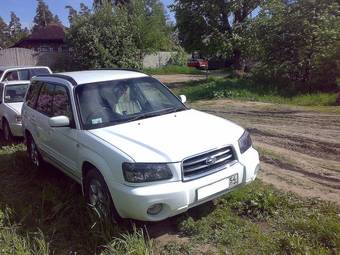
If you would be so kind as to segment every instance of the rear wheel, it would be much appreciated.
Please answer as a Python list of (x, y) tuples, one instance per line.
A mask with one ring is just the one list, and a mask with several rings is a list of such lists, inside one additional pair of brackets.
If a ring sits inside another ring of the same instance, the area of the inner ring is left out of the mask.
[(43, 160), (36, 144), (34, 140), (31, 135), (28, 135), (27, 138), (27, 150), (28, 156), (32, 164), (36, 169), (40, 169), (41, 168), (43, 164)]
[(3, 135), (5, 142), (10, 143), (13, 141), (13, 136), (10, 129), (8, 122), (5, 118), (3, 121), (2, 131), (3, 129)]
[(84, 185), (84, 190), (86, 202), (90, 205), (92, 209), (94, 209), (100, 220), (111, 222), (117, 222), (121, 220), (121, 218), (117, 212), (115, 208), (109, 191), (104, 179), (97, 169), (93, 168), (88, 171), (86, 175)]

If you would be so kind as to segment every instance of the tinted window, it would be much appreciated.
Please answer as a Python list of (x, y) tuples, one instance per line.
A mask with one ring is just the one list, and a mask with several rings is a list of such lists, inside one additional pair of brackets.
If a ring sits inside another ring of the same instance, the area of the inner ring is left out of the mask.
[(20, 80), (30, 80), (30, 75), (29, 70), (18, 70)]
[(43, 83), (38, 99), (36, 107), (37, 111), (38, 111), (51, 117), (52, 109), (53, 96), (55, 85), (50, 84), (46, 83)]
[(11, 71), (7, 72), (5, 76), (4, 81), (8, 81), (19, 80), (19, 77), (17, 71)]
[(16, 85), (7, 85), (5, 88), (5, 103), (23, 102), (28, 86), (27, 84), (18, 84)]
[(39, 93), (41, 86), (41, 82), (33, 81), (29, 87), (26, 98), (27, 105), (31, 107), (31, 108), (35, 108), (36, 103)]
[(52, 106), (53, 112), (52, 116), (66, 116), (72, 119), (72, 112), (68, 94), (66, 89), (65, 87), (56, 85), (54, 93), (53, 104), (53, 108)]
[(37, 76), (38, 75), (42, 75), (49, 74), (51, 73), (47, 70), (49, 69), (43, 68), (37, 68), (29, 70), (31, 71), (31, 77)]

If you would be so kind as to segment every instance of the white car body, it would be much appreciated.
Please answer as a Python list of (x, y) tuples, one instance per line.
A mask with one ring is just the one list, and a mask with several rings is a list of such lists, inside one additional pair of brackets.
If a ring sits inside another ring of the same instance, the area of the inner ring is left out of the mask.
[(4, 121), (7, 121), (9, 125), (12, 135), (18, 137), (22, 137), (23, 135), (22, 130), (21, 115), (21, 111), (23, 103), (24, 102), (11, 102), (13, 103), (6, 102), (5, 97), (6, 86), (17, 85), (29, 85), (29, 81), (9, 81), (11, 82), (6, 82), (0, 83), (0, 96), (1, 100), (0, 105), (0, 126), (2, 129)]
[[(51, 74), (52, 72), (50, 68), (45, 66), (0, 66), (0, 82), (5, 81), (12, 81), (10, 80), (6, 80), (6, 76), (10, 73), (12, 72), (16, 72), (17, 79), (14, 80), (29, 80), (34, 76), (36, 75), (34, 71), (37, 70), (41, 69), (46, 70), (46, 75), (47, 73)], [(25, 78), (23, 75), (25, 70), (26, 71), (28, 72), (25, 74)]]
[[(66, 127), (52, 128), (49, 124), (49, 117), (36, 111), (24, 103), (22, 114), (23, 118), (23, 127), (26, 135), (32, 135), (44, 159), (59, 168), (83, 186), (84, 170), (89, 163), (99, 170), (107, 185), (117, 212), (123, 218), (129, 218), (146, 221), (159, 221), (186, 211), (190, 208), (220, 196), (238, 186), (253, 181), (256, 177), (259, 167), (259, 156), (256, 150), (252, 147), (241, 153), (237, 142), (244, 132), (243, 128), (225, 119), (192, 109), (187, 110), (96, 129), (86, 130), (81, 127), (78, 105), (75, 99), (75, 87), (87, 83), (149, 76), (138, 72), (119, 70), (103, 70), (66, 73), (55, 75), (33, 78), (33, 81), (39, 81), (60, 84), (67, 87), (69, 92), (75, 123), (74, 128)], [(172, 173), (172, 179), (145, 183), (132, 183), (126, 181), (122, 172), (122, 166), (123, 162), (160, 163), (167, 163)], [(233, 160), (215, 171), (192, 178), (187, 178), (183, 169), (183, 162), (193, 157), (200, 157), (222, 149), (229, 148), (233, 156)], [(162, 210), (155, 215), (148, 214), (148, 209), (156, 204), (162, 204)]]

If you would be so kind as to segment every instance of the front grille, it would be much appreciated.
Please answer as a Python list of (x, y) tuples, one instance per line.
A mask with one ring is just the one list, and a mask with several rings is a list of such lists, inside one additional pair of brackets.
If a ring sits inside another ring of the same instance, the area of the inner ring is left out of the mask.
[(235, 160), (234, 152), (231, 146), (227, 146), (222, 148), (206, 152), (192, 157), (184, 160), (182, 165), (183, 177), (184, 180), (189, 180), (201, 177), (221, 170), (229, 163)]

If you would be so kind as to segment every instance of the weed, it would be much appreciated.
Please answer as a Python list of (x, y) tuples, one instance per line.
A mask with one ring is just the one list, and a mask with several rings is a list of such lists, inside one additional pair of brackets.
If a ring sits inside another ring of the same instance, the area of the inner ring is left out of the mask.
[(255, 84), (247, 80), (239, 78), (229, 78), (225, 79), (219, 78), (211, 78), (206, 81), (187, 82), (184, 87), (176, 92), (178, 94), (184, 94), (192, 101), (204, 99), (217, 99), (224, 98), (254, 101), (272, 102), (273, 103), (288, 104), (306, 106), (326, 106), (335, 105), (336, 95), (329, 93), (324, 93), (304, 94), (300, 95), (294, 94), (285, 94), (269, 87), (262, 86), (259, 84)]
[(201, 74), (203, 73), (199, 70), (195, 68), (184, 66), (168, 65), (163, 67), (157, 68), (145, 68), (143, 71), (150, 75), (154, 75), (173, 74)]

